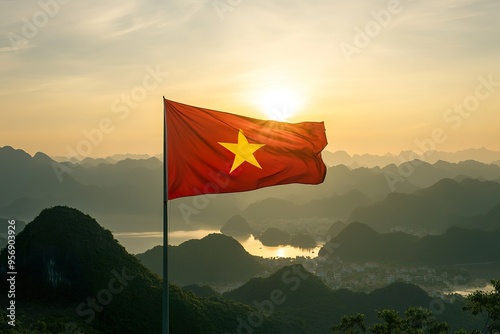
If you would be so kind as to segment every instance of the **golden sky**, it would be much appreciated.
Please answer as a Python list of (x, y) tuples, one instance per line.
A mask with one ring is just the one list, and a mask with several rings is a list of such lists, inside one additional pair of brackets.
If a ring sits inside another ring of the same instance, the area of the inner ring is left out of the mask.
[(57, 156), (66, 156), (73, 150), (84, 156), (106, 156), (121, 153), (161, 154), (163, 123), (162, 96), (183, 103), (260, 118), (287, 116), (287, 121), (325, 121), (330, 151), (345, 150), (350, 153), (397, 153), (402, 150), (419, 150), (419, 142), (432, 142), (437, 150), (448, 151), (480, 147), (500, 151), (499, 111), (500, 101), (500, 2), (496, 0), (400, 0), (311, 1), (287, 0), (160, 0), (144, 1), (70, 0), (14, 1), (2, 0), (0, 6), (0, 146), (9, 145), (33, 153), (40, 151)]

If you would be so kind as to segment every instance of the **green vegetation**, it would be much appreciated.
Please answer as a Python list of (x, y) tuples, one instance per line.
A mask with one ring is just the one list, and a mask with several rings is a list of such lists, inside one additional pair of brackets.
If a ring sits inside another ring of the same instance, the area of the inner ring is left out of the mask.
[[(78, 333), (77, 328), (84, 330), (90, 326), (101, 333), (128, 333), (159, 332), (161, 325), (161, 280), (141, 265), (137, 259), (128, 253), (114, 239), (110, 231), (104, 229), (92, 218), (75, 209), (60, 206), (43, 210), (18, 236), (16, 242), (16, 269), (18, 273), (16, 281), (16, 312), (20, 317), (20, 323), (15, 329), (34, 329), (43, 334), (41, 322), (46, 324), (49, 332), (59, 333), (49, 328), (61, 328), (60, 324), (79, 324), (83, 323), (88, 326), (75, 325), (73, 333)], [(0, 255), (0, 291), (8, 291), (6, 277), (7, 253), (5, 249)], [(7, 300), (1, 298), (0, 305), (5, 310)]]
[(8, 325), (6, 321), (10, 321), (7, 317), (7, 313), (4, 307), (0, 310), (0, 333), (17, 334), (96, 334), (106, 333), (106, 331), (98, 330), (92, 326), (93, 324), (88, 324), (82, 319), (76, 318), (75, 310), (62, 306), (55, 306), (34, 301), (30, 301), (18, 309), (16, 315), (15, 327)]
[(170, 334), (206, 334), (239, 333), (271, 334), (282, 333), (296, 334), (303, 333), (313, 333), (302, 325), (302, 321), (276, 315), (265, 316), (253, 307), (234, 302), (219, 296), (214, 296), (206, 298), (197, 296), (174, 285), (170, 285), (170, 290)]
[(483, 328), (483, 332), (488, 333), (500, 333), (500, 280), (491, 280), (494, 290), (490, 292), (476, 291), (467, 297), (467, 302), (464, 308), (465, 311), (470, 311), (472, 314), (477, 315), (482, 314), (485, 318), (485, 322)]
[[(199, 240), (190, 240), (178, 246), (168, 246), (169, 266), (169, 281), (183, 285), (202, 282), (205, 283), (218, 283), (243, 282), (261, 273), (263, 269), (256, 257), (251, 255), (244, 249), (242, 245), (232, 238), (221, 234), (211, 234)], [(162, 246), (157, 246), (150, 250), (136, 256), (143, 264), (153, 272), (162, 275), (162, 267), (163, 261)]]
[[(405, 316), (403, 319), (397, 311), (387, 309), (383, 310), (377, 311), (377, 316), (382, 321), (369, 327), (369, 331), (374, 334), (440, 334), (447, 333), (449, 328), (448, 324), (444, 322), (438, 321), (434, 318), (431, 311), (427, 309), (416, 307), (411, 307), (405, 311)], [(339, 324), (332, 327), (332, 332), (340, 334), (349, 333), (349, 334), (362, 333), (366, 333), (366, 327), (364, 323), (364, 315), (359, 313), (353, 316), (344, 316)]]
[[(358, 293), (347, 290), (332, 290), (320, 278), (299, 265), (282, 267), (268, 277), (248, 279), (262, 273), (262, 265), (235, 240), (220, 234), (212, 234), (201, 240), (193, 240), (176, 247), (169, 247), (172, 278), (179, 282), (213, 282), (248, 281), (242, 286), (221, 295), (209, 287), (169, 285), (170, 297), (170, 325), (172, 334), (220, 333), (287, 334), (363, 333), (384, 334), (498, 333), (500, 329), (500, 281), (492, 281), (495, 290), (491, 292), (475, 292), (467, 298), (457, 297), (452, 301), (432, 298), (418, 286), (399, 282), (368, 293)], [(162, 324), (161, 279), (140, 263), (161, 266), (162, 247), (156, 248), (136, 257), (129, 254), (113, 237), (110, 231), (102, 228), (93, 218), (75, 209), (60, 206), (43, 210), (16, 238), (17, 271), (21, 273), (16, 280), (16, 328), (7, 325), (6, 300), (0, 298), (0, 332), (27, 334), (63, 334), (159, 333)], [(362, 247), (370, 247), (370, 256), (387, 257), (409, 256), (402, 251), (411, 244), (416, 259), (429, 259), (432, 254), (436, 263), (448, 263), (451, 258), (473, 261), (482, 251), (484, 260), (498, 255), (497, 232), (469, 231), (453, 228), (442, 236), (421, 238), (396, 233), (383, 235), (362, 224), (351, 224), (335, 238), (342, 246), (332, 249), (338, 255), (343, 251), (355, 256), (363, 256)], [(7, 254), (5, 250), (0, 255), (0, 290), (6, 291)], [(438, 313), (429, 311), (436, 300), (442, 306)], [(319, 266), (310, 269), (320, 273)]]
[[(369, 333), (378, 334), (445, 334), (450, 332), (450, 326), (447, 322), (437, 320), (430, 310), (420, 307), (410, 307), (404, 313), (404, 317), (401, 317), (399, 312), (391, 309), (385, 309), (377, 311), (377, 316), (379, 321), (368, 328)], [(462, 329), (455, 331), (456, 334), (471, 334), (482, 333), (495, 334), (499, 333), (500, 327), (500, 280), (490, 281), (496, 290), (489, 292), (477, 291), (468, 296), (463, 311), (469, 311), (474, 315), (483, 315), (485, 319), (484, 325), (481, 330), (475, 329), (469, 331)], [(333, 334), (354, 334), (367, 333), (365, 322), (365, 315), (360, 313), (350, 316), (342, 316), (339, 323), (331, 327)]]

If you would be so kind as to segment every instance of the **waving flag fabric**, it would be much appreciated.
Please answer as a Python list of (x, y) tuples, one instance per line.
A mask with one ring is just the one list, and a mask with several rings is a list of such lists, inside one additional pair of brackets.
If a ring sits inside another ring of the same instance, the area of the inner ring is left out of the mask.
[(166, 135), (168, 155), (168, 199), (205, 194), (226, 193), (247, 191), (270, 186), (293, 183), (316, 184), (323, 182), (326, 174), (326, 168), (321, 157), (321, 152), (327, 144), (324, 122), (304, 122), (294, 124), (283, 122), (256, 119), (218, 111), (195, 107), (164, 99), (167, 125)]

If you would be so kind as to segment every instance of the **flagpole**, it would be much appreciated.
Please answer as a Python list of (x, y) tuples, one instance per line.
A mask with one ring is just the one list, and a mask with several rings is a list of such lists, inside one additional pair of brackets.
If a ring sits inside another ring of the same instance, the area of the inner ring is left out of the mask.
[(162, 299), (163, 303), (162, 312), (162, 334), (169, 334), (169, 297), (168, 274), (168, 190), (167, 153), (167, 120), (165, 103), (165, 99), (163, 96), (164, 112), (163, 151), (163, 290)]

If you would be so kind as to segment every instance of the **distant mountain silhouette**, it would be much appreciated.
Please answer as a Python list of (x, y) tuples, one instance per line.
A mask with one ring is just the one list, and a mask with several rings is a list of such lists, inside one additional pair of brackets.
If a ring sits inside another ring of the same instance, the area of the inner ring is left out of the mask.
[[(393, 190), (388, 183), (386, 174), (384, 174), (385, 171), (377, 167), (373, 168), (367, 168), (363, 167), (351, 169), (345, 166), (340, 165), (329, 169), (330, 176), (332, 180), (329, 185), (331, 189), (341, 194), (349, 193), (354, 190), (357, 190), (361, 192), (371, 200), (373, 201), (382, 199), (392, 192)], [(412, 193), (420, 188), (407, 180), (406, 182), (399, 182), (394, 185), (394, 192), (395, 191), (403, 193)]]
[(429, 162), (434, 162), (438, 160), (442, 160), (450, 162), (457, 162), (469, 160), (475, 160), (487, 164), (498, 159), (500, 152), (493, 151), (483, 147), (479, 148), (474, 148), (462, 150), (457, 151), (452, 153), (448, 152), (436, 152), (431, 155), (431, 157), (435, 157), (436, 160), (428, 159)]
[(458, 216), (475, 215), (487, 212), (500, 201), (500, 184), (490, 181), (483, 181), (468, 179), (459, 182), (449, 179), (443, 179), (428, 188), (420, 190), (412, 194), (391, 193), (382, 201), (369, 206), (355, 209), (349, 218), (349, 222), (360, 221), (379, 231), (389, 231), (397, 227), (409, 230), (442, 232), (451, 226)]
[(107, 158), (109, 158), (112, 159), (116, 161), (120, 161), (128, 159), (139, 160), (147, 160), (151, 158), (161, 159), (156, 155), (154, 157), (147, 154), (115, 154)]
[[(151, 226), (161, 221), (161, 205), (156, 205), (162, 201), (162, 172), (161, 163), (156, 157), (145, 160), (137, 160), (125, 159), (114, 164), (110, 163), (98, 164), (94, 166), (63, 162), (58, 163), (43, 153), (38, 153), (32, 157), (26, 152), (7, 146), (0, 149), (0, 183), (10, 191), (0, 193), (0, 216), (26, 220), (32, 220), (43, 208), (61, 204), (78, 207), (101, 219), (105, 226), (117, 231), (157, 230), (160, 225)], [(208, 199), (203, 196), (184, 198), (169, 202), (171, 216), (170, 225), (171, 230), (191, 230), (203, 228), (220, 228), (223, 222), (233, 216), (241, 213), (240, 206), (252, 192), (236, 194), (221, 195)]]
[(250, 236), (252, 232), (250, 226), (246, 220), (239, 215), (237, 215), (230, 218), (226, 223), (226, 224), (222, 226), (220, 230), (223, 234), (228, 236), (237, 237)]
[(343, 195), (335, 195), (322, 199), (313, 200), (301, 205), (298, 205), (284, 199), (268, 198), (250, 205), (242, 214), (249, 219), (253, 220), (291, 218), (308, 218), (313, 217), (318, 218), (347, 219), (353, 210), (360, 206), (368, 205), (372, 203), (362, 192), (355, 190)]
[[(394, 176), (397, 181), (405, 182), (409, 182), (421, 188), (429, 187), (440, 180), (446, 178), (452, 178), (455, 174), (448, 170), (440, 168), (435, 165), (429, 164), (429, 163), (417, 160), (412, 161), (399, 164), (391, 164), (383, 168), (383, 172), (388, 176)], [(398, 179), (402, 177), (402, 180)]]
[[(82, 160), (79, 164), (85, 167), (93, 167), (97, 166), (101, 164), (114, 164), (118, 162), (118, 161), (108, 157), (109, 158), (95, 158), (87, 157)], [(64, 159), (60, 161), (66, 162), (66, 158), (63, 158)]]
[[(55, 161), (43, 153), (38, 153), (32, 157), (25, 152), (6, 146), (0, 150), (0, 181), (13, 191), (0, 193), (0, 216), (30, 220), (45, 207), (61, 204), (77, 206), (97, 217), (108, 227), (116, 231), (143, 229), (153, 229), (154, 222), (161, 221), (161, 207), (155, 203), (161, 202), (162, 185), (161, 180), (161, 162), (156, 158), (141, 160), (124, 159), (115, 163), (105, 163), (110, 159), (81, 165), (67, 162), (54, 165)], [(383, 170), (362, 168), (352, 170), (343, 166), (338, 166), (329, 169), (325, 182), (319, 186), (293, 185), (263, 189), (252, 192), (217, 196), (213, 198), (191, 197), (169, 202), (171, 215), (171, 230), (209, 228), (220, 228), (222, 222), (240, 213), (247, 219), (254, 219), (246, 213), (258, 219), (271, 215), (290, 217), (304, 216), (311, 217), (325, 217), (345, 220), (355, 207), (369, 204), (367, 197), (372, 201), (381, 199), (391, 192)], [(266, 202), (261, 203), (264, 210), (260, 214), (258, 210), (247, 210), (243, 212), (239, 209), (246, 204), (271, 197), (283, 198), (283, 209), (279, 210), (273, 207), (266, 209)], [(407, 193), (419, 189), (410, 182), (396, 183), (396, 190)], [(290, 203), (305, 205), (299, 209)]]
[(473, 229), (481, 229), (485, 230), (492, 231), (500, 230), (500, 201), (493, 209), (485, 214), (469, 217), (459, 217), (457, 220), (456, 226)]
[[(70, 157), (70, 159), (66, 156), (52, 156), (52, 159), (59, 162), (63, 162), (70, 161), (84, 165), (91, 166), (95, 166), (101, 163), (109, 163), (113, 164), (125, 159), (142, 160), (146, 160), (153, 157), (147, 154), (117, 154), (110, 156), (106, 157), (98, 158), (87, 157), (80, 161), (80, 160), (75, 157)], [(158, 159), (162, 158), (162, 154), (154, 156)]]
[(465, 264), (484, 262), (500, 262), (500, 230), (493, 232), (478, 230), (470, 230), (454, 227), (452, 227), (442, 235), (428, 236), (421, 238), (416, 246), (414, 253), (417, 262), (422, 263), (428, 263), (432, 265)]
[[(75, 209), (60, 206), (43, 210), (24, 230), (16, 239), (16, 269), (19, 274), (16, 280), (16, 304), (19, 308), (18, 313), (22, 314), (22, 309), (26, 308), (32, 317), (42, 317), (49, 311), (35, 311), (33, 307), (44, 309), (43, 305), (53, 312), (46, 316), (50, 317), (71, 315), (77, 323), (86, 321), (97, 329), (108, 330), (112, 328), (121, 333), (159, 332), (161, 328), (161, 281), (142, 265), (121, 246), (115, 241), (111, 233), (103, 228), (92, 218)], [(5, 249), (0, 255), (0, 287), (6, 292), (7, 253)], [(86, 304), (90, 297), (97, 298), (95, 309)]]
[(379, 155), (369, 154), (360, 154), (349, 155), (346, 151), (327, 152), (323, 152), (323, 158), (328, 166), (333, 166), (340, 165), (360, 167), (383, 167), (392, 164), (398, 165), (404, 162), (418, 158), (432, 164), (440, 160), (456, 163), (467, 160), (474, 160), (487, 164), (494, 163), (500, 157), (500, 153), (483, 148), (461, 150), (456, 152), (446, 152), (434, 151), (418, 152), (423, 155), (420, 157), (413, 151), (403, 151), (396, 155), (392, 154)]
[[(56, 174), (50, 164), (52, 159), (42, 153), (38, 153), (33, 157), (21, 150), (16, 150), (9, 146), (0, 148), (0, 183), (7, 191), (0, 192), (0, 202), (3, 208), (0, 207), (0, 216), (23, 219), (27, 216), (34, 216), (43, 209), (48, 202), (57, 203), (53, 198), (59, 198), (63, 199), (62, 203), (68, 202), (64, 198), (70, 198), (72, 194), (85, 191), (83, 186), (69, 177), (66, 182), (59, 182)], [(8, 210), (10, 204), (11, 210)], [(18, 209), (13, 211), (12, 208)]]
[[(280, 218), (305, 216), (313, 210), (314, 200), (323, 200), (328, 203), (329, 207), (322, 207), (320, 212), (314, 211), (314, 216), (337, 216), (344, 220), (358, 203), (365, 205), (369, 203), (364, 194), (365, 185), (359, 182), (359, 174), (366, 174), (369, 180), (376, 179), (375, 183), (386, 187), (380, 190), (375, 186), (369, 185), (368, 191), (378, 199), (387, 195), (390, 191), (386, 181), (384, 175), (367, 170), (352, 172), (344, 166), (329, 169), (324, 183), (315, 186), (294, 184), (259, 189), (254, 191), (229, 194), (224, 194), (209, 198), (200, 196), (177, 199), (169, 202), (171, 209), (171, 220), (174, 224), (172, 229), (196, 229), (208, 227), (220, 228), (225, 221), (238, 214), (249, 220), (256, 220), (267, 219), (271, 217)], [(412, 191), (418, 188), (405, 184), (397, 189), (406, 187)], [(335, 175), (337, 169), (345, 170), (345, 175)], [(299, 209), (297, 205), (306, 205)], [(248, 207), (242, 211), (242, 207)]]
[[(114, 165), (105, 165), (87, 169), (81, 166), (68, 163), (58, 164), (44, 153), (37, 153), (33, 157), (21, 150), (16, 150), (11, 147), (7, 146), (0, 149), (0, 184), (10, 191), (0, 192), (0, 217), (10, 217), (22, 220), (31, 220), (44, 208), (56, 205), (66, 205), (78, 207), (96, 216), (114, 215), (115, 219), (107, 219), (107, 227), (116, 230), (123, 229), (128, 230), (129, 226), (124, 228), (125, 222), (136, 229), (154, 229), (150, 225), (154, 220), (142, 219), (144, 217), (157, 215), (161, 222), (161, 206), (156, 205), (161, 199), (162, 190), (161, 179), (161, 167), (151, 171), (140, 164), (158, 164), (158, 162), (124, 161)], [(89, 184), (84, 184), (76, 180), (73, 176), (83, 177), (84, 170)], [(97, 177), (93, 171), (99, 170)], [(142, 220), (141, 224), (137, 224), (138, 220)], [(101, 183), (110, 185), (104, 187)], [(95, 181), (90, 182), (93, 176)]]
[[(331, 203), (335, 203), (334, 199), (337, 195), (339, 201), (344, 196), (354, 191), (359, 191), (371, 201), (383, 200), (390, 192), (411, 193), (419, 189), (428, 187), (444, 178), (454, 178), (461, 175), (471, 178), (481, 178), (485, 180), (492, 180), (498, 183), (500, 178), (500, 167), (470, 160), (470, 156), (462, 162), (447, 162), (437, 159), (433, 165), (420, 161), (410, 161), (406, 162), (396, 161), (382, 168), (378, 167), (347, 167), (341, 164), (337, 164), (333, 167), (328, 168), (327, 175), (324, 183), (313, 187), (301, 185), (289, 185), (281, 187), (275, 187), (234, 195), (241, 203), (256, 203), (267, 198), (274, 198), (288, 200), (281, 205), (302, 204), (331, 197)], [(282, 210), (276, 210), (268, 213), (274, 215)], [(289, 206), (292, 213), (300, 211)]]
[(150, 249), (145, 252), (140, 254), (136, 254), (135, 257), (147, 268), (152, 272), (156, 274), (160, 277), (164, 276), (163, 275), (163, 246), (159, 245)]
[(255, 220), (267, 218), (275, 218), (292, 217), (296, 217), (301, 214), (301, 211), (297, 205), (292, 202), (288, 200), (277, 198), (266, 198), (251, 205), (244, 210), (242, 214), (246, 217), (251, 220)]
[(470, 178), (481, 178), (487, 180), (494, 180), (500, 178), (500, 166), (493, 164), (487, 164), (483, 163), (473, 160), (468, 159), (463, 161), (459, 163), (452, 163), (444, 161), (440, 161), (436, 162), (434, 166), (450, 172), (457, 175), (461, 174), (469, 177)]
[(372, 201), (367, 198), (360, 190), (353, 190), (343, 195), (334, 195), (330, 197), (322, 199), (311, 201), (299, 207), (307, 214), (302, 214), (303, 217), (327, 217), (331, 219), (347, 219), (354, 209), (361, 206), (372, 204)]
[(410, 265), (445, 265), (449, 266), (469, 263), (500, 262), (500, 230), (493, 232), (478, 230), (469, 230), (453, 227), (441, 235), (427, 236), (420, 238), (400, 232), (386, 233), (378, 233), (367, 225), (359, 223), (350, 223), (341, 233), (320, 249), (319, 256), (335, 256), (349, 262), (371, 262), (392, 263)]
[(342, 164), (343, 165), (350, 165), (351, 163), (351, 157), (347, 152), (343, 151), (337, 151), (333, 152), (325, 150), (323, 151), (322, 152), (322, 158), (326, 165), (326, 166), (331, 167), (333, 166)]
[(152, 185), (157, 183), (162, 174), (162, 164), (156, 157), (143, 160), (137, 160), (127, 159), (119, 161), (113, 164), (107, 163), (102, 163), (92, 167), (87, 167), (77, 164), (68, 164), (72, 169), (71, 176), (77, 181), (85, 185), (105, 186), (109, 187), (114, 186), (122, 186), (127, 185), (131, 186)]
[[(452, 163), (440, 160), (432, 164), (418, 160), (415, 160), (398, 165), (392, 164), (383, 168), (384, 173), (393, 177), (399, 182), (410, 182), (416, 186), (424, 188), (428, 187), (442, 179), (449, 178), (454, 179), (460, 176), (463, 178), (469, 178), (496, 181), (500, 176), (500, 166), (490, 164), (486, 164), (471, 160), (467, 160), (457, 163)], [(403, 180), (397, 179), (399, 176)]]
[(332, 166), (343, 165), (356, 168), (361, 167), (366, 167), (370, 168), (375, 167), (383, 167), (389, 164), (394, 163), (400, 162), (396, 155), (388, 154), (384, 155), (362, 154), (363, 155), (357, 154), (351, 155), (344, 151), (337, 151), (335, 152), (329, 152), (323, 155), (328, 166)]
[[(245, 281), (261, 272), (262, 270), (261, 266), (255, 257), (246, 252), (244, 248), (237, 241), (230, 237), (220, 234), (211, 234), (199, 240), (190, 240), (185, 242), (178, 246), (168, 246), (169, 258), (169, 280), (180, 284), (205, 283), (238, 282)], [(136, 256), (143, 264), (158, 275), (162, 275), (162, 267), (163, 259), (161, 245)]]
[[(386, 177), (380, 168), (369, 169), (365, 168), (351, 169), (344, 166), (336, 166), (328, 169), (325, 181), (318, 185), (306, 185), (294, 184), (264, 188), (249, 192), (244, 192), (217, 196), (209, 199), (202, 197), (182, 198), (171, 201), (172, 213), (172, 222), (184, 222), (183, 229), (188, 229), (196, 223), (198, 227), (202, 222), (208, 226), (221, 227), (221, 223), (233, 216), (239, 214), (250, 220), (274, 216), (278, 217), (296, 216), (295, 213), (304, 217), (303, 210), (312, 211), (316, 199), (328, 204), (326, 207), (319, 203), (322, 212), (314, 212), (315, 217), (328, 215), (330, 218), (345, 219), (355, 205), (367, 205), (367, 201), (373, 201), (382, 199), (392, 191), (387, 182)], [(402, 182), (395, 185), (396, 191), (410, 193), (420, 188), (408, 182)], [(298, 205), (306, 205), (300, 209), (294, 207)], [(259, 213), (260, 205), (264, 211)], [(248, 207), (241, 211), (239, 207)]]
[(219, 229), (232, 217), (241, 213), (239, 198), (237, 194), (222, 194), (209, 198), (205, 196), (199, 196), (180, 198), (169, 201), (171, 230)]
[(333, 238), (337, 236), (347, 225), (342, 221), (337, 221), (333, 223), (328, 230), (327, 235), (328, 240)]
[[(6, 146), (0, 149), (0, 184), (10, 191), (0, 193), (0, 217), (10, 217), (30, 221), (44, 208), (60, 204), (78, 207), (98, 218), (103, 225), (114, 231), (148, 231), (161, 229), (161, 217), (162, 185), (162, 164), (158, 157), (151, 158), (141, 155), (127, 155), (105, 158), (88, 158), (79, 163), (62, 161), (58, 163), (45, 154), (40, 152), (32, 156), (23, 151)], [(401, 161), (397, 156), (393, 165), (372, 168), (337, 165), (328, 169), (326, 181), (319, 185), (291, 185), (271, 187), (254, 191), (208, 197), (199, 196), (177, 199), (170, 202), (170, 230), (220, 229), (225, 222), (236, 214), (255, 222), (268, 219), (324, 218), (347, 221), (355, 209), (382, 200), (393, 192), (409, 194), (423, 187), (427, 187), (445, 177), (460, 180), (478, 177), (500, 183), (500, 166), (470, 161), (471, 157), (484, 157), (493, 154), (487, 149), (462, 152), (465, 162), (457, 163), (439, 161), (432, 165), (425, 163), (407, 163), (400, 167)], [(398, 166), (403, 169), (412, 166), (415, 170), (391, 186), (388, 175), (400, 176)], [(350, 156), (344, 152), (331, 153), (338, 162)], [(484, 214), (487, 210), (483, 212), (466, 212), (457, 216)], [(395, 157), (389, 154), (381, 157), (386, 159)], [(439, 156), (437, 152), (435, 156), (445, 160), (446, 155)]]

